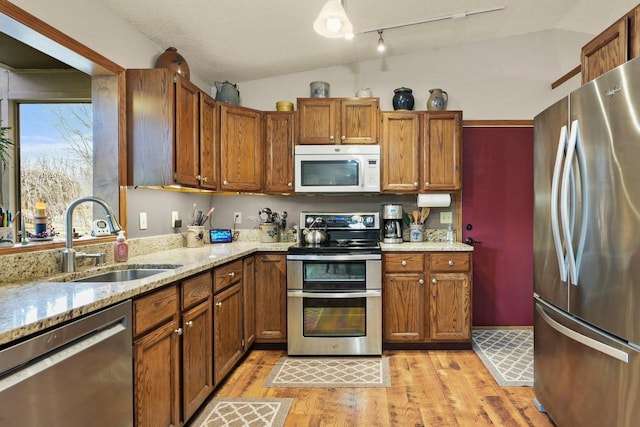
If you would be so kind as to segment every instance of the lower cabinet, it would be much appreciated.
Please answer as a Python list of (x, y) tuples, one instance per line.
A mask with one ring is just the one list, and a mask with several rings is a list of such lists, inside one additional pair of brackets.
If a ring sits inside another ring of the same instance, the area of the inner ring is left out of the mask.
[(467, 252), (447, 252), (435, 253), (413, 252), (383, 253), (383, 342), (391, 343), (469, 342), (471, 336), (471, 254)]
[(213, 390), (212, 351), (213, 347), (211, 294), (212, 284), (211, 273), (207, 272), (163, 288), (133, 300), (134, 318), (134, 393), (135, 423), (136, 427), (178, 426), (190, 418)]
[(224, 378), (233, 368), (244, 352), (243, 341), (243, 321), (242, 286), (241, 282), (237, 282), (214, 296), (214, 363), (215, 383), (219, 384)]
[(256, 254), (255, 259), (255, 320), (256, 342), (267, 343), (286, 343), (287, 332), (286, 313), (286, 254)]

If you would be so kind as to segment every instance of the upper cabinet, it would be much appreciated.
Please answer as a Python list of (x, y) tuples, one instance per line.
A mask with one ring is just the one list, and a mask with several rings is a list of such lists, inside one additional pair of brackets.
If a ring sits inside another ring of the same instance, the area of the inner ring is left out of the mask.
[(298, 144), (378, 144), (379, 117), (379, 98), (297, 98), (298, 118)]
[(462, 111), (390, 111), (382, 113), (381, 146), (381, 158), (382, 164), (381, 189), (382, 193), (416, 193), (426, 191), (458, 191), (461, 187), (462, 153)]
[(215, 157), (217, 152), (217, 117), (215, 101), (191, 83), (169, 69), (132, 69), (126, 71), (126, 104), (127, 142), (129, 157), (127, 185), (165, 185), (180, 184), (192, 187), (215, 189), (217, 185), (217, 173)]
[(639, 23), (640, 6), (637, 6), (593, 39), (582, 48), (581, 57), (582, 82), (583, 84), (640, 55), (640, 21)]
[(264, 156), (265, 175), (264, 188), (264, 193), (290, 193), (294, 191), (293, 180), (294, 182), (294, 162), (295, 124), (295, 112), (263, 112), (264, 132), (264, 145), (265, 149)]
[(262, 176), (263, 154), (261, 112), (253, 109), (227, 104), (219, 103), (220, 119), (220, 189), (224, 191), (262, 191)]

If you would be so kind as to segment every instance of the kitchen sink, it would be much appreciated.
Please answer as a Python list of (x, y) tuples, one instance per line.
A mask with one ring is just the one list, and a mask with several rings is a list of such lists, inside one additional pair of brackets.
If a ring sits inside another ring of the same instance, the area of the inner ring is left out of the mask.
[(78, 279), (73, 280), (73, 282), (122, 282), (140, 279), (168, 271), (170, 269), (157, 269), (135, 268), (118, 270)]

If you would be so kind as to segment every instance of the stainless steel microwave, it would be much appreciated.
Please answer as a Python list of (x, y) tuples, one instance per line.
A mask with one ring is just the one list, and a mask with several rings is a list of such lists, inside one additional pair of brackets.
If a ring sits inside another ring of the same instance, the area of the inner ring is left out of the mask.
[(295, 192), (300, 193), (328, 193), (361, 192), (371, 193), (380, 191), (380, 147), (376, 145), (295, 145)]

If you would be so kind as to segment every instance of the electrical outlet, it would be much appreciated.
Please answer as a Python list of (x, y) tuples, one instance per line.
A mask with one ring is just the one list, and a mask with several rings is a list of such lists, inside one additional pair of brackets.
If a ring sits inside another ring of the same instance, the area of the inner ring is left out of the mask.
[(234, 212), (234, 223), (237, 224), (241, 224), (242, 222), (242, 213), (240, 212)]
[(171, 214), (171, 226), (172, 228), (176, 228), (177, 227), (176, 222), (177, 221), (179, 220), (179, 215), (178, 211), (172, 211)]
[(147, 228), (147, 213), (145, 212), (140, 212), (139, 215), (139, 229), (142, 230), (146, 230)]
[(446, 212), (441, 212), (440, 215), (440, 223), (443, 224), (448, 224), (452, 223), (452, 212), (450, 211)]

